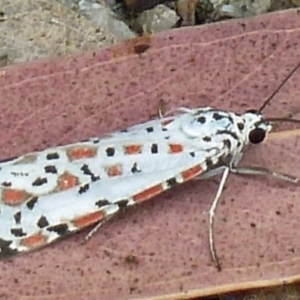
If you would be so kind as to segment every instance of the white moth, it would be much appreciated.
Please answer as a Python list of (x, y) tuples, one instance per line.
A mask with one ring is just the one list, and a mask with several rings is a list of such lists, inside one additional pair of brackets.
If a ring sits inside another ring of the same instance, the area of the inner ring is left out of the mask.
[(295, 182), (299, 179), (259, 168), (238, 168), (237, 165), (248, 143), (256, 144), (261, 143), (271, 129), (270, 123), (259, 112), (251, 111), (241, 114), (209, 108), (183, 109), (176, 115), (146, 122), (101, 138), (93, 138), (87, 141), (27, 154), (0, 163), (0, 259), (20, 253), (26, 252), (49, 244), (57, 239), (91, 225), (98, 224), (95, 228), (114, 215), (121, 209), (147, 200), (174, 186), (193, 179), (203, 179), (222, 173), (221, 183), (209, 213), (210, 227), (209, 235), (211, 252), (214, 261), (219, 268), (213, 238), (213, 218), (217, 204), (229, 172), (248, 174), (270, 174)]

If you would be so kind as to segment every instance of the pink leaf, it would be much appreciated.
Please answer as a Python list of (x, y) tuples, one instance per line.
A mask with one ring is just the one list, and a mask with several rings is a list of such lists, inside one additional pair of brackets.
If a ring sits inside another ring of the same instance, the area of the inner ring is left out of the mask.
[[(300, 218), (300, 191), (298, 186), (264, 178), (231, 176), (217, 212), (215, 228), (216, 244), (223, 270), (217, 273), (209, 254), (207, 213), (217, 188), (215, 181), (198, 181), (187, 184), (128, 211), (103, 226), (88, 243), (81, 245), (88, 230), (35, 252), (0, 263), (0, 293), (7, 299), (22, 299), (26, 297), (41, 299), (182, 299), (253, 287), (281, 284), (299, 279), (300, 269), (300, 241), (298, 237)], [(185, 106), (198, 107), (210, 105), (219, 108), (241, 112), (249, 108), (259, 108), (265, 100), (299, 62), (300, 21), (297, 9), (244, 20), (240, 20), (199, 27), (180, 29), (131, 41), (102, 50), (62, 59), (40, 61), (3, 68), (0, 79), (1, 108), (0, 121), (1, 159), (27, 152), (97, 136), (147, 120), (156, 113), (159, 101), (163, 99), (169, 109)], [(299, 176), (300, 155), (297, 131), (290, 131), (284, 135), (276, 134), (265, 144), (250, 148), (243, 164), (255, 164)], [(299, 92), (300, 72), (297, 72), (278, 93), (265, 111), (266, 116), (280, 116), (299, 108)]]

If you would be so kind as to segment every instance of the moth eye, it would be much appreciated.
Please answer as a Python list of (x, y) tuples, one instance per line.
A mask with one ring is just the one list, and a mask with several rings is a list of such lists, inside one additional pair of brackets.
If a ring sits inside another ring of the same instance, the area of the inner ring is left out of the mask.
[(251, 131), (250, 130), (249, 137), (249, 141), (253, 144), (258, 144), (262, 142), (265, 139), (266, 135), (266, 131), (264, 129), (260, 128), (256, 128)]

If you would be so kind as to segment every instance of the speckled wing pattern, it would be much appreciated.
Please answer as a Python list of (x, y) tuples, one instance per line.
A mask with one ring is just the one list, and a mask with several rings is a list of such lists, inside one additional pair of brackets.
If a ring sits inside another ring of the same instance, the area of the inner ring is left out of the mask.
[(23, 253), (46, 245), (64, 236), (105, 220), (114, 215), (121, 209), (147, 200), (176, 185), (200, 176), (214, 167), (220, 159), (241, 151), (243, 144), (241, 140), (245, 119), (241, 116), (209, 108), (184, 110), (177, 115), (147, 122), (103, 137), (23, 155), (0, 163), (0, 260), (19, 253)]

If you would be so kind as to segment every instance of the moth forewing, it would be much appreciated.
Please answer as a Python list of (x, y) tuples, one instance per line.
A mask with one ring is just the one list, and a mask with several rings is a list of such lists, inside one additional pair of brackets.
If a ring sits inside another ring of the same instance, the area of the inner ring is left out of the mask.
[(29, 251), (46, 245), (64, 236), (93, 224), (104, 221), (114, 215), (122, 208), (136, 204), (147, 200), (177, 184), (181, 184), (205, 172), (206, 168), (205, 160), (208, 154), (204, 151), (193, 152), (193, 143), (185, 143), (184, 139), (185, 135), (180, 131), (181, 120), (188, 116), (180, 115), (175, 118), (166, 118), (131, 127), (124, 131), (117, 132), (103, 138), (94, 138), (88, 141), (73, 144), (28, 154), (4, 163), (0, 167), (1, 198), (0, 203), (0, 257), (4, 258), (15, 254)]

